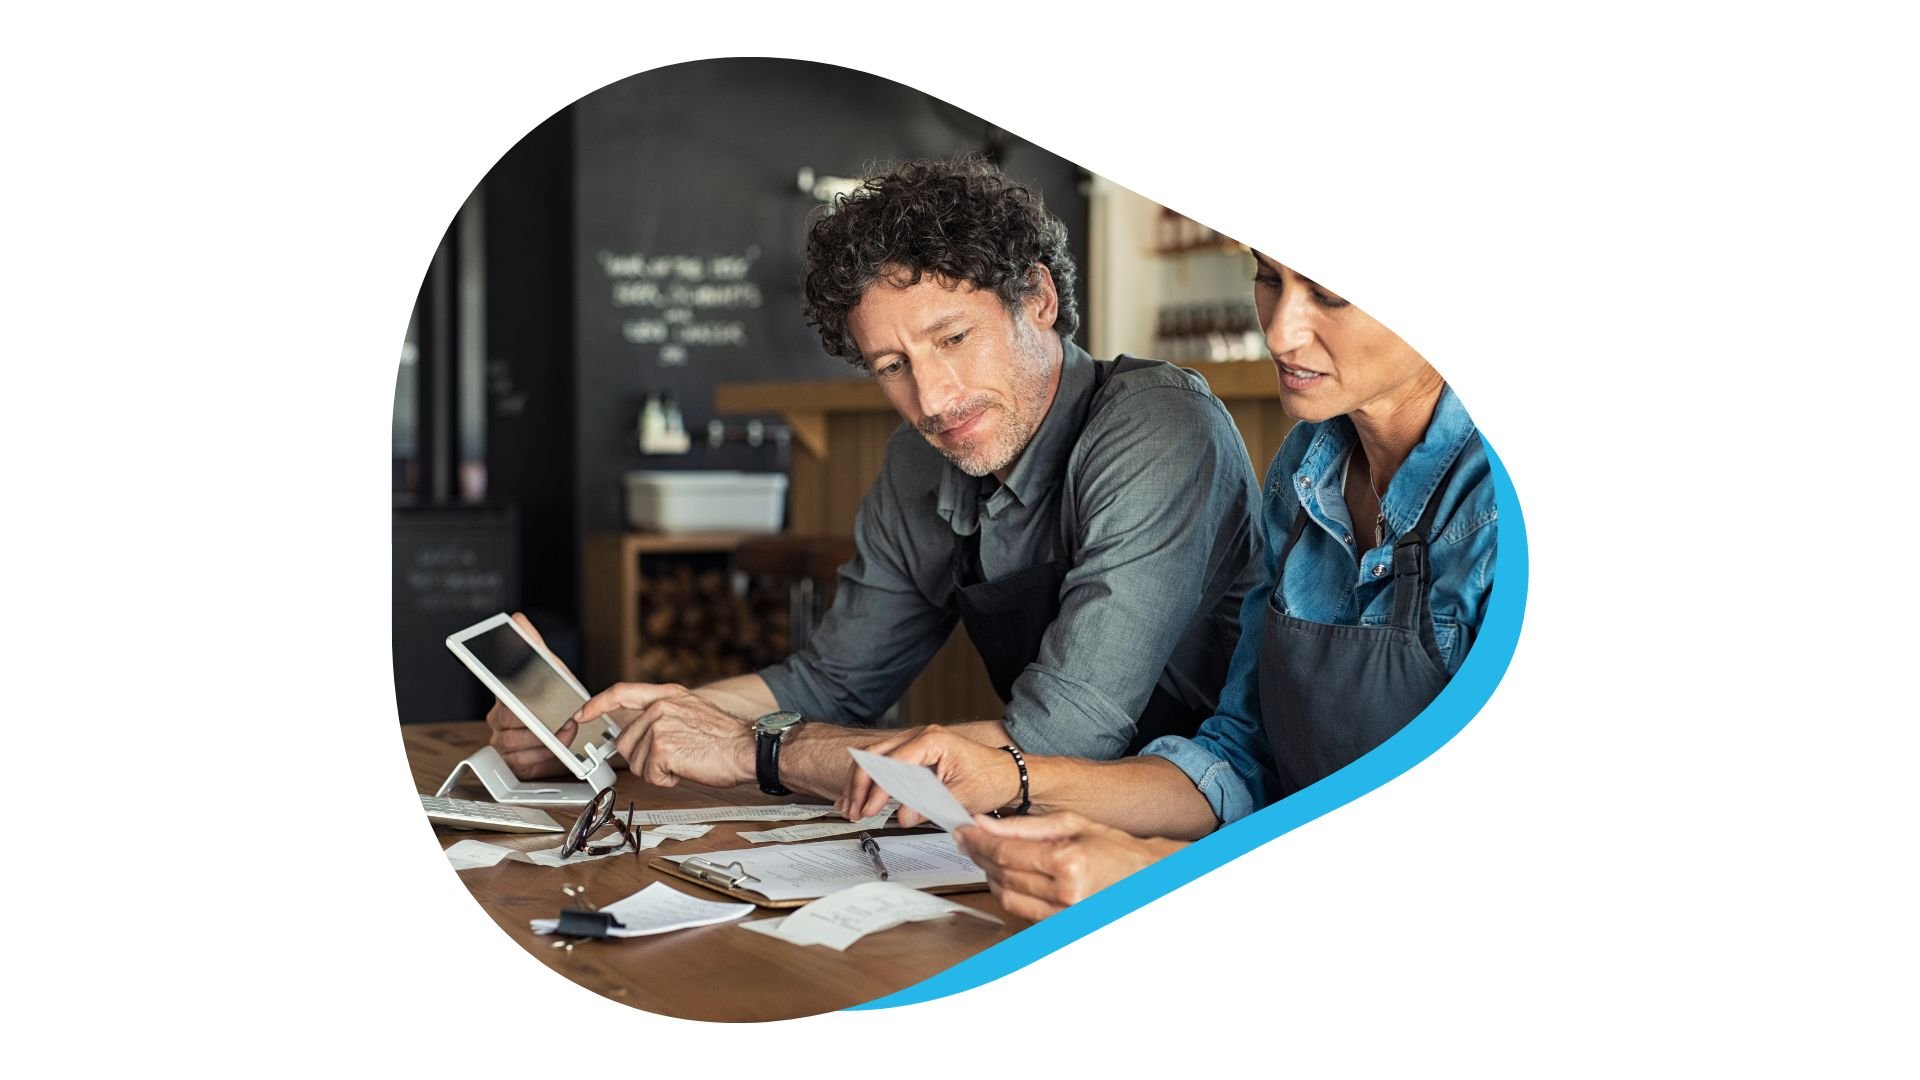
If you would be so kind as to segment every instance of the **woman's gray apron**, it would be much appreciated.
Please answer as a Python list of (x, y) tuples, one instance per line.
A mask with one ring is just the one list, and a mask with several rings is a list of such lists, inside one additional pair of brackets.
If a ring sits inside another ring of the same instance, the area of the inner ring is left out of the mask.
[[(1392, 615), (1384, 625), (1333, 625), (1293, 618), (1274, 605), (1282, 594), (1278, 581), (1269, 597), (1259, 664), (1262, 721), (1273, 749), (1282, 798), (1328, 776), (1384, 742), (1423, 710), (1451, 678), (1436, 642), (1429, 600), (1433, 586), (1427, 547), (1441, 493), (1466, 454), (1464, 449), (1436, 488), (1416, 526), (1397, 540), (1392, 553)], [(1279, 581), (1284, 581), (1287, 559), (1308, 523), (1308, 515), (1298, 508), (1277, 565)]]
[[(957, 542), (952, 567), (957, 603), (962, 622), (987, 671), (994, 690), (1003, 703), (1011, 701), (1014, 681), (1037, 658), (1045, 632), (1059, 614), (1061, 585), (1073, 562), (1067, 558), (1033, 565), (990, 582), (985, 581), (979, 555), (979, 530)], [(1166, 734), (1192, 735), (1211, 710), (1187, 705), (1157, 684), (1136, 727), (1135, 737), (1126, 752), (1132, 754), (1152, 740)], [(1124, 355), (1111, 362), (1095, 361), (1095, 385), (1089, 396), (1088, 417), (1103, 386), (1111, 376), (1152, 363)], [(1060, 498), (1065, 501), (1068, 484), (1060, 482)]]

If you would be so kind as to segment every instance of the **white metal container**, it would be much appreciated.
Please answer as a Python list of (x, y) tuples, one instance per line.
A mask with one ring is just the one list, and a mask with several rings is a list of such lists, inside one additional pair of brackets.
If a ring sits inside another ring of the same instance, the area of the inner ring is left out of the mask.
[(673, 533), (715, 531), (778, 532), (783, 520), (788, 479), (784, 474), (717, 471), (635, 471), (624, 474), (628, 523), (637, 531)]

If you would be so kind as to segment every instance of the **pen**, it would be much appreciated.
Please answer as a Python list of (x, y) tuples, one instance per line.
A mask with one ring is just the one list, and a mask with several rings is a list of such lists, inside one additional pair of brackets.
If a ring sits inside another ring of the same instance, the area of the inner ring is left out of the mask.
[(889, 880), (889, 874), (882, 860), (878, 844), (869, 833), (864, 832), (860, 833), (860, 845), (872, 860), (881, 881)]

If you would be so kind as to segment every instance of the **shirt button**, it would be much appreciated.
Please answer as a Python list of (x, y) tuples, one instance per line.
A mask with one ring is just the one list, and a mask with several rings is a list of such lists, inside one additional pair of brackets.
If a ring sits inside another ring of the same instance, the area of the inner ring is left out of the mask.
[(1376, 564), (1372, 570), (1372, 576), (1377, 579), (1385, 576), (1387, 572), (1387, 567), (1383, 564)]
[(1352, 537), (1350, 533), (1342, 533), (1342, 539), (1343, 543), (1352, 543)]
[(1311, 486), (1309, 478), (1304, 477), (1300, 477), (1298, 481), (1299, 485), (1303, 490), (1307, 489)]

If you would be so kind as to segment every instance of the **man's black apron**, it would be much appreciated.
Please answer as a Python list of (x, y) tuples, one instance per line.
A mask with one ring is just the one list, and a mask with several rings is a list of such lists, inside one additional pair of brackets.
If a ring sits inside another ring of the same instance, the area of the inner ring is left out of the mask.
[[(1038, 656), (1045, 632), (1059, 614), (1061, 585), (1073, 564), (1070, 557), (1033, 565), (990, 582), (985, 581), (979, 555), (979, 529), (957, 542), (952, 567), (958, 608), (962, 622), (985, 667), (995, 691), (1003, 702), (1011, 702), (1013, 683)], [(1170, 734), (1191, 735), (1212, 710), (1185, 704), (1157, 683), (1126, 751), (1130, 755), (1157, 737)], [(1109, 377), (1153, 363), (1123, 355), (1112, 362), (1094, 361), (1095, 381), (1075, 443), (1093, 411), (1093, 404)], [(1069, 485), (1061, 478), (1059, 498), (1064, 502)], [(1169, 614), (1191, 620), (1192, 612)], [(1079, 647), (1098, 647), (1092, 642)]]
[(1327, 776), (1369, 752), (1407, 724), (1435, 698), (1451, 677), (1436, 642), (1430, 605), (1432, 582), (1428, 545), (1442, 491), (1466, 454), (1464, 448), (1435, 490), (1416, 526), (1397, 540), (1393, 550), (1392, 615), (1384, 625), (1341, 625), (1317, 623), (1291, 617), (1275, 606), (1289, 555), (1309, 522), (1303, 507), (1297, 510), (1279, 560), (1276, 585), (1269, 597), (1259, 664), (1262, 721), (1274, 752), (1283, 798)]

